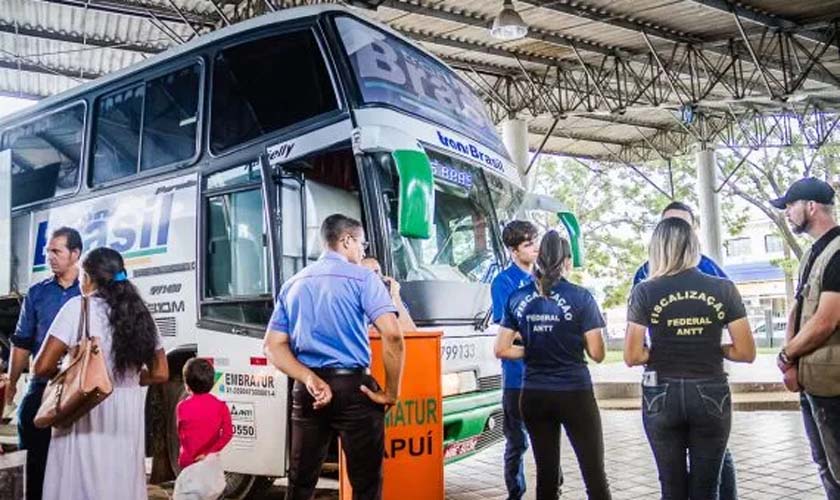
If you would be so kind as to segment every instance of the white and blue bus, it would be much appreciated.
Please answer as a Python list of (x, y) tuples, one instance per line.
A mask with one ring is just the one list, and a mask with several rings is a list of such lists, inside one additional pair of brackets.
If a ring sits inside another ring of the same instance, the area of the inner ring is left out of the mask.
[(261, 340), (281, 282), (319, 256), (318, 226), (326, 216), (337, 211), (361, 219), (384, 272), (397, 277), (414, 320), (422, 328), (442, 330), (445, 454), (449, 460), (472, 453), (501, 438), (500, 365), (493, 355), (493, 332), (487, 331), (490, 280), (505, 260), (499, 229), (521, 207), (524, 196), (520, 178), (478, 96), (445, 64), (394, 32), (338, 6), (318, 6), (279, 11), (215, 31), (125, 69), (47, 99), (0, 122), (0, 235), (11, 234), (10, 243), (0, 242), (0, 340), (7, 344), (17, 319), (20, 299), (30, 285), (48, 276), (44, 248), (51, 230), (66, 224), (82, 232), (85, 250), (107, 245), (121, 252), (157, 323), (169, 360), (172, 380), (165, 388), (149, 390), (147, 424), (151, 446), (175, 468), (178, 448), (173, 409), (183, 392), (179, 371), (186, 360), (196, 355), (212, 359), (218, 379), (214, 390), (232, 409), (235, 437), (222, 456), (234, 497), (287, 473), (288, 380), (265, 363)]

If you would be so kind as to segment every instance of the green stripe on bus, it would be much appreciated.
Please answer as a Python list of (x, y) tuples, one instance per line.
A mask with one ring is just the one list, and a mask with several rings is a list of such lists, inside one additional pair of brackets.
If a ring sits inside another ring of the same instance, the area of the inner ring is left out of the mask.
[[(159, 247), (150, 249), (138, 250), (122, 254), (124, 259), (129, 259), (147, 256), (152, 255), (162, 254), (167, 252), (167, 247)], [(32, 272), (39, 272), (44, 271), (48, 269), (48, 265), (44, 264), (43, 265), (33, 266)]]

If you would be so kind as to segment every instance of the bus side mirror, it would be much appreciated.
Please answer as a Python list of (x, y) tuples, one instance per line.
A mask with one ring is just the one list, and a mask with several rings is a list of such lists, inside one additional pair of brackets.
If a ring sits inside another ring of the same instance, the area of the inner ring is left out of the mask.
[(399, 177), (398, 220), (398, 230), (400, 235), (412, 238), (426, 239), (430, 238), (434, 214), (434, 179), (431, 164), (427, 155), (423, 151), (409, 150), (397, 150), (392, 153)]
[(583, 266), (583, 256), (580, 226), (576, 216), (571, 212), (562, 211), (557, 214), (561, 222), (565, 228), (568, 234), (572, 253), (572, 263), (575, 268), (579, 268)]

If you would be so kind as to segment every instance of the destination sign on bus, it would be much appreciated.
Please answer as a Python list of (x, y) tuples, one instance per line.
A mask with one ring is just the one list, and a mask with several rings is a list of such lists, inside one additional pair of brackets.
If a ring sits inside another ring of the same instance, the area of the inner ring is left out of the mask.
[(371, 104), (383, 104), (415, 114), (474, 139), (503, 157), (507, 154), (492, 122), (487, 115), (481, 100), (453, 71), (432, 57), (403, 41), (348, 17), (341, 17), (336, 20), (339, 32), (346, 49), (364, 101)]

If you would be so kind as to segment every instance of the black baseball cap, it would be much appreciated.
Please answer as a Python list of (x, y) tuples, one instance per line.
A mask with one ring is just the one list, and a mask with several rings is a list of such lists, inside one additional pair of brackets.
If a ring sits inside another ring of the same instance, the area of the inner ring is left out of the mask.
[(835, 190), (827, 183), (819, 179), (812, 177), (807, 177), (794, 182), (789, 188), (784, 196), (770, 201), (771, 205), (778, 209), (785, 209), (787, 204), (802, 200), (809, 201), (814, 201), (826, 205), (834, 205)]

